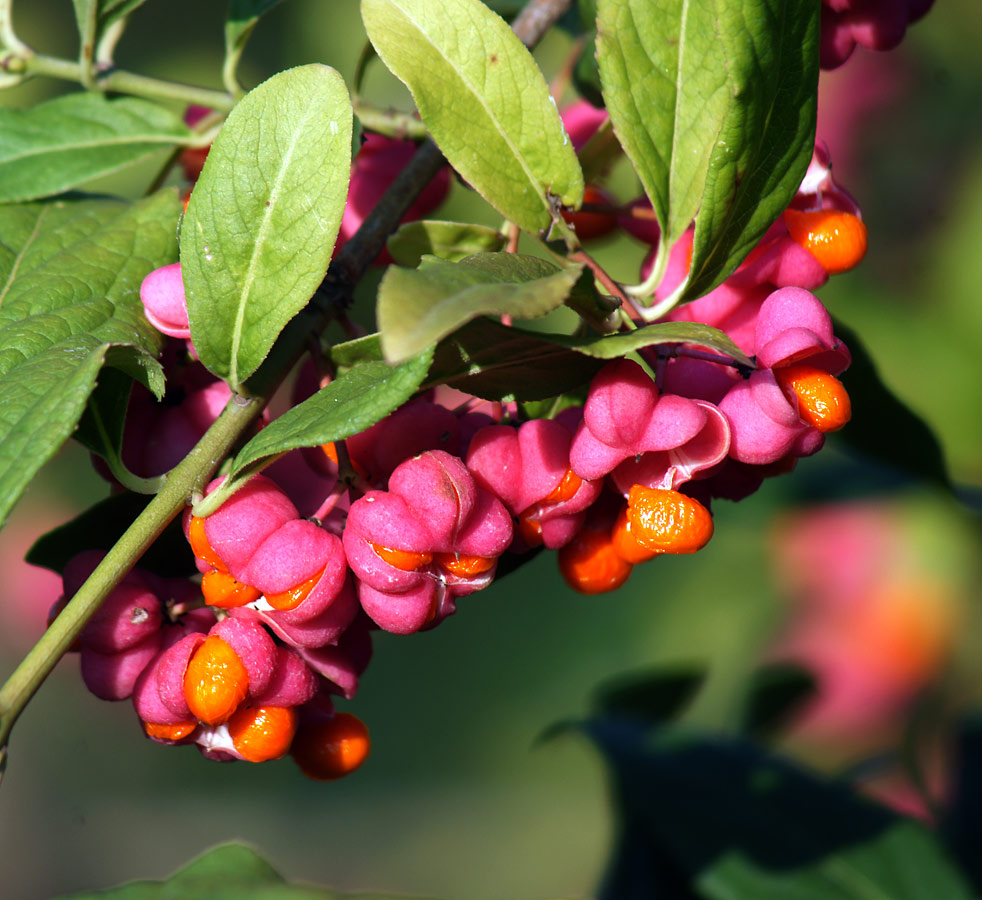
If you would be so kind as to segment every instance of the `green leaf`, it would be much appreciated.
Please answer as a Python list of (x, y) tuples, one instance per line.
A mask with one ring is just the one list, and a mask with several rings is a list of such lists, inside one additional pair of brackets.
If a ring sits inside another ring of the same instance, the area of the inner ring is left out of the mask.
[[(135, 881), (110, 890), (77, 894), (63, 900), (400, 900), (393, 895), (370, 893), (347, 894), (313, 886), (288, 884), (279, 873), (252, 849), (244, 845), (231, 843), (211, 849), (164, 881)], [(414, 900), (403, 896), (401, 900)]]
[(695, 218), (696, 230), (690, 275), (678, 299), (691, 299), (709, 292), (734, 270), (790, 200), (802, 178), (813, 149), (818, 68), (819, 4), (813, 0), (598, 0), (598, 61), (605, 100), (615, 130), (637, 171), (664, 233), (657, 269), (666, 262), (668, 250)]
[(69, 199), (7, 207), (0, 216), (0, 394), (5, 400), (0, 406), (0, 520), (4, 519), (26, 485), (75, 429), (102, 366), (107, 362), (140, 379), (160, 396), (163, 388), (162, 371), (155, 358), (164, 340), (146, 321), (138, 292), (143, 278), (150, 270), (173, 261), (176, 255), (175, 229), (180, 209), (176, 192), (168, 190), (131, 205), (113, 201)]
[(477, 0), (362, 0), (361, 9), (368, 36), (385, 65), (410, 88), (424, 123), (451, 165), (500, 213), (524, 229), (534, 232), (547, 229), (554, 217), (550, 195), (559, 198), (565, 206), (578, 207), (583, 197), (583, 176), (544, 79), (533, 58), (502, 19)]
[(260, 365), (285, 324), (305, 306), (323, 278), (329, 264), (346, 198), (350, 164), (352, 112), (344, 82), (335, 70), (321, 65), (309, 65), (278, 73), (249, 93), (232, 111), (214, 143), (191, 198), (181, 231), (181, 259), (192, 337), (202, 363), (236, 389)]
[[(29, 550), (25, 558), (31, 564), (44, 567), (60, 574), (70, 559), (79, 553), (88, 550), (109, 551), (153, 498), (127, 491), (111, 495), (83, 512), (77, 517), (40, 537)], [(139, 567), (162, 576), (175, 577), (190, 577), (198, 571), (178, 517), (154, 542), (138, 563)]]
[[(651, 729), (630, 720), (598, 719), (584, 726), (614, 769), (620, 814), (635, 836), (645, 838), (655, 854), (687, 874), (695, 894), (708, 900), (937, 900), (968, 900), (972, 895), (935, 836), (919, 823), (897, 815), (839, 784), (801, 770), (745, 741), (701, 738), (666, 728)], [(658, 884), (636, 885), (637, 896), (657, 896)]]
[(428, 350), (396, 366), (380, 361), (363, 362), (350, 368), (321, 390), (276, 419), (254, 436), (236, 456), (232, 464), (229, 478), (200, 505), (195, 507), (195, 515), (205, 515), (217, 508), (251, 477), (278, 457), (294, 449), (317, 446), (360, 433), (395, 410), (413, 395), (425, 378), (432, 360), (432, 350)]
[(815, 678), (808, 670), (791, 663), (773, 663), (755, 670), (749, 689), (743, 716), (743, 731), (760, 739), (779, 734), (782, 728), (788, 726), (790, 720), (814, 694), (817, 686)]
[(691, 343), (712, 349), (731, 357), (743, 365), (753, 368), (752, 362), (725, 333), (711, 326), (684, 321), (659, 323), (642, 327), (630, 332), (625, 332), (587, 339), (553, 336), (552, 340), (575, 349), (580, 353), (602, 359), (616, 359), (647, 346), (674, 343)]
[(397, 264), (410, 268), (416, 268), (424, 255), (432, 255), (446, 260), (457, 261), (476, 253), (500, 251), (505, 246), (506, 238), (497, 230), (486, 226), (433, 220), (421, 220), (404, 224), (387, 240), (387, 248)]
[(674, 668), (661, 668), (641, 675), (635, 674), (619, 677), (600, 686), (595, 693), (593, 704), (600, 713), (615, 716), (625, 715), (651, 722), (670, 720), (680, 714), (691, 701), (704, 683), (706, 673), (704, 667), (678, 666)]
[(192, 135), (185, 124), (171, 112), (151, 102), (135, 98), (108, 99), (100, 94), (72, 93), (24, 110), (0, 109), (0, 202), (31, 200), (64, 192), (92, 178), (109, 174), (134, 163), (154, 152), (187, 141)]
[(505, 253), (482, 253), (453, 262), (427, 257), (416, 271), (390, 266), (379, 285), (377, 315), (384, 357), (392, 362), (400, 361), (435, 343), (469, 321), (481, 315), (505, 315), (526, 319), (542, 316), (563, 304), (580, 278), (583, 267), (575, 264), (565, 268), (537, 257)]
[(923, 419), (907, 407), (881, 380), (874, 362), (857, 334), (838, 320), (834, 321), (834, 332), (847, 344), (852, 356), (852, 363), (841, 379), (849, 394), (852, 408), (852, 420), (833, 439), (844, 443), (861, 454), (917, 479), (933, 482), (950, 491), (952, 487), (941, 447), (933, 432)]
[(282, 0), (230, 0), (228, 14), (225, 26), (225, 34), (226, 54), (237, 54), (241, 52), (260, 17), (278, 4)]
[(504, 326), (488, 318), (479, 318), (462, 327), (438, 346), (428, 380), (429, 385), (444, 383), (465, 392), (485, 399), (531, 401), (554, 397), (573, 390), (587, 383), (603, 365), (601, 361), (573, 351), (557, 341), (558, 337)]

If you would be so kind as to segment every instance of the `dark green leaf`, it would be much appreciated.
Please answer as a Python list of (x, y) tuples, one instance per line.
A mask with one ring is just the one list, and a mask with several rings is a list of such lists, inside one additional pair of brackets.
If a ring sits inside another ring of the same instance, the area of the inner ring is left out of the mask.
[(752, 367), (751, 361), (725, 333), (716, 328), (698, 323), (686, 322), (666, 322), (645, 326), (630, 332), (625, 332), (587, 339), (553, 337), (556, 342), (575, 349), (581, 353), (601, 359), (616, 359), (647, 346), (676, 343), (696, 344), (726, 354), (745, 366)]
[[(40, 537), (26, 555), (27, 562), (61, 573), (70, 559), (77, 554), (86, 550), (110, 550), (150, 501), (150, 497), (127, 491), (113, 495), (91, 507), (72, 520)], [(188, 577), (198, 572), (178, 518), (154, 542), (138, 563), (139, 567), (163, 576)]]
[(101, 94), (73, 93), (43, 103), (26, 110), (0, 109), (0, 202), (27, 200), (61, 193), (95, 177), (109, 174), (136, 162), (155, 151), (171, 148), (192, 136), (186, 125), (171, 112), (151, 102), (135, 98), (108, 99)]
[(749, 734), (764, 737), (777, 734), (815, 693), (816, 683), (814, 676), (799, 666), (789, 663), (775, 663), (762, 667), (754, 672), (745, 707), (743, 730)]
[(498, 230), (481, 225), (429, 220), (405, 223), (387, 240), (387, 248), (397, 264), (410, 268), (416, 268), (424, 255), (431, 255), (447, 260), (456, 261), (477, 253), (499, 251), (505, 246), (506, 238)]
[(701, 687), (705, 678), (704, 667), (682, 666), (673, 669), (661, 668), (647, 673), (621, 676), (598, 687), (593, 700), (593, 705), (600, 714), (616, 716), (625, 715), (653, 723), (673, 719), (687, 706)]
[(852, 355), (852, 363), (841, 379), (849, 394), (852, 408), (852, 419), (845, 428), (833, 437), (860, 453), (917, 479), (933, 482), (948, 490), (952, 489), (941, 447), (933, 432), (921, 417), (908, 408), (880, 379), (875, 364), (857, 334), (840, 321), (834, 321), (834, 332), (846, 343)]
[(961, 865), (966, 877), (970, 879), (977, 895), (982, 896), (982, 857), (978, 852), (978, 838), (982, 831), (982, 721), (976, 715), (960, 723), (953, 755), (955, 766), (952, 775), (952, 783), (956, 789), (952, 793), (951, 805), (941, 823), (941, 832), (947, 845)]
[(667, 261), (667, 250), (696, 219), (696, 229), (691, 272), (679, 298), (691, 299), (708, 292), (733, 271), (792, 197), (811, 157), (815, 129), (819, 3), (812, 0), (599, 0), (597, 54), (605, 101), (616, 132), (653, 205), (664, 235), (656, 271)]
[(390, 266), (379, 287), (377, 313), (383, 352), (389, 361), (396, 362), (420, 352), (478, 316), (493, 315), (527, 319), (539, 317), (557, 308), (569, 297), (582, 272), (581, 265), (564, 268), (537, 257), (505, 253), (481, 253), (453, 262), (427, 257), (416, 271)]
[(7, 207), (0, 218), (0, 394), (5, 399), (0, 408), (0, 520), (5, 517), (27, 483), (72, 433), (81, 416), (103, 363), (108, 362), (147, 384), (159, 397), (163, 387), (162, 372), (155, 358), (163, 339), (146, 321), (138, 293), (143, 277), (152, 269), (173, 261), (176, 254), (175, 228), (180, 208), (176, 192), (166, 191), (132, 205), (112, 201), (64, 200)]
[(181, 228), (181, 259), (193, 342), (202, 362), (235, 389), (259, 366), (285, 324), (307, 303), (324, 276), (331, 256), (346, 198), (350, 164), (352, 114), (345, 84), (335, 70), (319, 65), (308, 65), (279, 73), (256, 88), (235, 106), (215, 141), (193, 193)]
[(228, 14), (225, 26), (225, 32), (226, 52), (231, 54), (240, 53), (260, 17), (278, 4), (282, 0), (230, 0)]
[(666, 856), (688, 874), (694, 892), (708, 900), (938, 900), (969, 900), (970, 892), (933, 835), (919, 823), (901, 817), (851, 791), (848, 787), (806, 772), (743, 741), (692, 737), (670, 729), (652, 730), (630, 720), (597, 719), (584, 728), (603, 751), (615, 773), (618, 799), (624, 821), (647, 836), (658, 856)]
[(451, 165), (504, 216), (530, 232), (548, 229), (554, 215), (550, 195), (557, 197), (567, 206), (576, 207), (583, 201), (583, 176), (546, 83), (533, 58), (502, 19), (477, 0), (362, 0), (361, 9), (368, 35), (384, 64), (410, 88), (422, 119)]
[(602, 362), (575, 352), (553, 341), (550, 336), (505, 326), (486, 318), (473, 320), (438, 346), (428, 380), (429, 384), (446, 383), (462, 391), (487, 399), (515, 399), (523, 401), (540, 400), (570, 391), (588, 382), (602, 366)]

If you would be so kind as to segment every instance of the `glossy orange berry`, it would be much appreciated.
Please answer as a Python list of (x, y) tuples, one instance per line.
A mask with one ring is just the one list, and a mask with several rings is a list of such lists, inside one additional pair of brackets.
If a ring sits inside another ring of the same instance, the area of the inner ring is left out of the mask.
[(431, 563), (433, 559), (432, 554), (427, 552), (417, 552), (388, 548), (370, 541), (373, 549), (384, 561), (396, 568), (406, 571), (415, 571)]
[(867, 228), (858, 216), (839, 210), (804, 211), (787, 209), (784, 216), (791, 238), (810, 252), (830, 274), (838, 274), (854, 268), (864, 257), (867, 249)]
[(291, 754), (305, 775), (316, 780), (335, 780), (351, 773), (363, 763), (370, 751), (370, 739), (368, 729), (361, 720), (352, 714), (338, 713), (329, 719), (305, 724), (296, 735), (291, 748)]
[(239, 607), (258, 600), (262, 595), (258, 589), (240, 582), (227, 572), (218, 570), (214, 570), (203, 574), (201, 585), (202, 594), (207, 605), (224, 609)]
[(205, 518), (194, 516), (190, 520), (188, 532), (188, 540), (195, 557), (201, 560), (215, 569), (223, 572), (227, 572), (227, 567), (215, 550), (210, 546), (205, 530)]
[(191, 735), (198, 726), (198, 721), (189, 720), (171, 724), (164, 724), (143, 722), (145, 732), (150, 738), (169, 741), (179, 741)]
[(611, 531), (611, 542), (614, 550), (622, 559), (632, 564), (637, 564), (648, 561), (664, 551), (650, 549), (639, 543), (633, 533), (630, 519), (628, 513), (627, 504), (622, 509)]
[(298, 716), (295, 709), (291, 707), (262, 706), (257, 707), (243, 706), (228, 721), (227, 726), (234, 748), (245, 760), (256, 763), (282, 758), (289, 750), (297, 729)]
[(676, 554), (693, 553), (705, 546), (713, 535), (714, 527), (711, 514), (699, 501), (673, 490), (652, 488), (637, 484), (629, 491), (627, 513), (630, 524), (631, 533), (638, 543), (651, 550)]
[(184, 678), (184, 695), (190, 709), (197, 719), (209, 725), (223, 725), (245, 700), (249, 690), (249, 675), (242, 661), (229, 644), (217, 635), (209, 635), (191, 657)]
[(797, 364), (773, 370), (775, 378), (796, 410), (801, 421), (823, 433), (835, 432), (845, 426), (851, 419), (851, 401), (845, 388), (837, 378), (824, 370), (805, 364)]
[(558, 550), (558, 560), (560, 572), (570, 588), (585, 594), (595, 594), (613, 591), (626, 582), (633, 568), (631, 564), (618, 555), (612, 544), (609, 530), (600, 531), (584, 528), (570, 542)]
[(450, 553), (438, 553), (433, 557), (440, 566), (453, 574), (462, 577), (473, 577), (489, 571), (496, 564), (496, 559), (478, 556)]
[(303, 582), (283, 592), (268, 593), (264, 595), (267, 602), (275, 609), (285, 611), (294, 609), (304, 601), (323, 575), (326, 568), (322, 567), (318, 572)]

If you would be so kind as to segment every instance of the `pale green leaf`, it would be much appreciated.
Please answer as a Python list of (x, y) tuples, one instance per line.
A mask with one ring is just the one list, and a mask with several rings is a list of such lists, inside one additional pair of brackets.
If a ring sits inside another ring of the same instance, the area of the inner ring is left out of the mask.
[(253, 475), (278, 457), (294, 449), (317, 446), (360, 433), (398, 408), (414, 394), (427, 375), (433, 356), (432, 348), (398, 365), (391, 366), (382, 361), (369, 361), (353, 366), (315, 394), (284, 413), (256, 434), (237, 455), (233, 461), (229, 478), (203, 502), (207, 506), (195, 507), (197, 516), (217, 507)]
[(544, 79), (533, 58), (502, 19), (478, 0), (362, 0), (362, 14), (368, 35), (384, 64), (410, 88), (422, 119), (451, 165), (504, 216), (530, 232), (548, 229), (553, 216), (550, 194), (566, 205), (576, 208), (583, 200), (583, 176)]
[(481, 315), (504, 315), (526, 319), (542, 316), (561, 305), (569, 296), (581, 275), (582, 266), (561, 267), (537, 257), (505, 253), (481, 253), (453, 262), (427, 256), (417, 270), (390, 267), (379, 286), (377, 316), (385, 358), (391, 362), (400, 361), (435, 343), (467, 322)]
[(500, 251), (505, 246), (506, 238), (500, 231), (486, 226), (434, 220), (421, 220), (403, 224), (387, 241), (387, 248), (397, 264), (405, 267), (416, 268), (424, 255), (431, 255), (455, 262), (475, 253)]
[(658, 261), (665, 262), (669, 248), (696, 219), (696, 237), (690, 278), (683, 295), (687, 300), (705, 293), (731, 273), (792, 197), (810, 158), (814, 133), (817, 72), (818, 1), (807, 0), (598, 0), (598, 60), (605, 101), (615, 130), (652, 203), (665, 236)]
[(233, 109), (213, 145), (189, 204), (181, 232), (181, 259), (193, 343), (204, 365), (236, 389), (262, 362), (284, 325), (306, 305), (327, 271), (346, 199), (350, 165), (352, 110), (344, 82), (334, 70), (322, 65), (309, 65), (278, 73), (252, 91)]
[(61, 193), (93, 178), (109, 174), (136, 162), (154, 152), (187, 141), (191, 135), (186, 125), (171, 112), (151, 102), (135, 98), (106, 99), (102, 94), (72, 93), (24, 110), (0, 109), (0, 202), (22, 201)]
[(139, 285), (147, 272), (176, 258), (175, 228), (180, 209), (176, 192), (166, 191), (132, 205), (109, 200), (69, 199), (5, 207), (0, 218), (0, 394), (5, 400), (0, 406), (0, 519), (4, 518), (32, 477), (74, 431), (103, 364), (109, 363), (141, 379), (160, 395), (163, 375), (155, 359), (164, 339), (145, 319), (139, 296)]

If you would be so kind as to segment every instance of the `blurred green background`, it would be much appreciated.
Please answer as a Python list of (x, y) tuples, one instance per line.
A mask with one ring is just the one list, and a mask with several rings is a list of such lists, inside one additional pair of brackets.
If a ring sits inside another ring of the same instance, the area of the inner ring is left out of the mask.
[[(982, 6), (975, 0), (945, 0), (912, 30), (894, 54), (860, 54), (823, 84), (821, 116), (839, 179), (858, 198), (870, 230), (870, 253), (858, 271), (836, 278), (819, 293), (834, 314), (861, 334), (886, 383), (934, 428), (963, 502), (849, 453), (840, 440), (741, 504), (718, 503), (715, 539), (699, 556), (661, 559), (637, 570), (626, 587), (611, 596), (583, 597), (564, 586), (550, 554), (462, 603), (456, 616), (433, 632), (406, 638), (382, 634), (353, 709), (373, 730), (373, 756), (357, 775), (332, 785), (310, 782), (287, 760), (261, 766), (208, 764), (192, 749), (163, 748), (143, 739), (129, 704), (103, 704), (84, 691), (74, 658), (65, 660), (28, 709), (14, 732), (9, 765), (0, 793), (0, 883), (7, 898), (43, 898), (138, 878), (163, 877), (210, 844), (235, 838), (253, 842), (287, 877), (348, 889), (375, 889), (479, 900), (588, 897), (602, 870), (613, 831), (604, 773), (592, 748), (571, 736), (537, 746), (536, 738), (552, 721), (585, 713), (595, 686), (611, 677), (671, 662), (702, 663), (710, 675), (689, 716), (694, 723), (713, 729), (731, 728), (748, 678), (793, 610), (773, 577), (772, 539), (779, 516), (806, 503), (877, 499), (904, 525), (914, 552), (950, 587), (962, 615), (950, 661), (937, 680), (946, 716), (982, 702), (982, 633), (974, 606), (980, 587), (977, 518), (982, 480), (982, 251), (982, 69), (978, 64)], [(51, 594), (20, 571), (16, 559), (39, 533), (108, 493), (79, 448), (69, 446), (32, 486), (0, 539), (0, 555), (9, 574), (0, 615), (0, 676), (6, 677), (42, 625)], [(365, 39), (355, 0), (287, 0), (265, 17), (248, 48), (241, 76), (249, 87), (281, 68), (320, 60), (350, 77)], [(122, 68), (218, 87), (224, 4), (150, 0), (135, 16), (116, 58)], [(23, 40), (52, 55), (75, 55), (70, 0), (16, 0), (14, 23)], [(645, 248), (627, 238), (595, 248), (615, 277), (632, 281)], [(839, 746), (799, 740), (789, 748), (826, 769), (848, 760), (865, 741), (859, 734)], [(40, 79), (0, 94), (1, 104), (24, 107), (74, 86)], [(458, 185), (440, 216), (497, 223), (496, 215)], [(374, 101), (408, 107), (408, 98), (376, 62), (365, 87)], [(151, 163), (93, 187), (132, 195), (143, 189), (154, 167)], [(556, 35), (538, 51), (547, 75), (558, 70), (569, 45)], [(613, 183), (623, 200), (637, 190), (622, 168)]]

